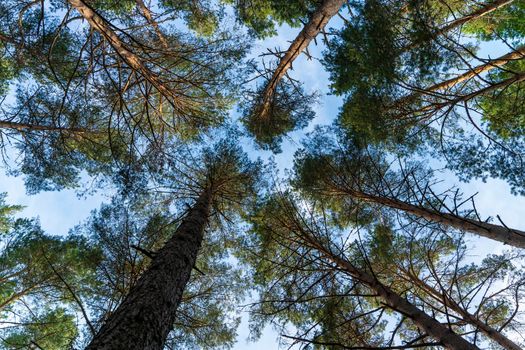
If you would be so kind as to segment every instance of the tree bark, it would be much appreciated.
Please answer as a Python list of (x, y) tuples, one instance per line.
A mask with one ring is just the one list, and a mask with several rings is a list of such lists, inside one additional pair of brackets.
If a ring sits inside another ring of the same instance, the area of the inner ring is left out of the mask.
[(310, 20), (303, 28), (294, 40), (280, 61), (272, 76), (268, 82), (263, 92), (263, 104), (260, 115), (263, 119), (267, 115), (270, 108), (270, 104), (278, 84), (292, 66), (293, 62), (326, 25), (330, 19), (338, 13), (341, 7), (345, 4), (346, 0), (324, 0), (320, 7), (315, 11)]
[(165, 85), (154, 72), (149, 69), (136, 54), (131, 51), (127, 46), (119, 37), (108, 22), (91, 8), (91, 7), (82, 0), (68, 0), (72, 7), (74, 8), (83, 16), (93, 29), (97, 30), (110, 44), (116, 52), (129, 67), (138, 72), (158, 90), (162, 95), (176, 99), (176, 97), (172, 90)]
[(468, 22), (473, 20), (478, 19), (492, 12), (513, 2), (515, 0), (496, 0), (467, 15), (452, 21), (440, 29), (436, 34), (437, 37), (442, 34), (460, 26)]
[(425, 219), (434, 222), (479, 235), (480, 236), (520, 248), (525, 248), (525, 232), (522, 231), (467, 218), (415, 205), (395, 199), (381, 196), (378, 196), (352, 189), (342, 189), (344, 193), (358, 199), (383, 205), (394, 209), (398, 209), (405, 212)]
[(387, 306), (409, 318), (423, 332), (434, 338), (441, 343), (448, 349), (455, 350), (479, 350), (478, 347), (468, 342), (459, 335), (452, 331), (448, 326), (443, 324), (429, 316), (387, 286), (383, 285), (374, 275), (361, 270), (346, 260), (334, 254), (315, 238), (310, 235), (305, 239), (339, 268), (366, 285), (377, 293)]
[(173, 326), (175, 315), (196, 260), (203, 238), (205, 227), (209, 219), (212, 196), (212, 188), (207, 188), (201, 194), (171, 238), (157, 253), (149, 266), (129, 292), (122, 303), (110, 316), (85, 350), (115, 350), (128, 349), (161, 350), (169, 333)]
[(396, 104), (400, 104), (412, 101), (416, 98), (422, 95), (432, 95), (433, 92), (445, 90), (452, 88), (460, 83), (468, 80), (480, 75), (493, 69), (501, 67), (510, 62), (515, 60), (519, 60), (525, 58), (525, 45), (515, 50), (498, 58), (489, 60), (484, 64), (477, 66), (458, 76), (433, 85), (424, 89), (419, 90), (399, 100)]
[[(465, 103), (475, 98), (492, 92), (496, 90), (505, 88), (515, 83), (519, 83), (525, 81), (525, 72), (520, 72), (511, 77), (501, 81), (464, 95), (460, 95), (451, 99), (447, 99), (443, 102), (429, 104), (413, 111), (410, 113), (424, 113), (429, 112), (429, 115), (422, 119), (428, 119), (432, 115), (432, 111), (439, 110), (446, 107), (452, 107), (460, 103), (465, 102)], [(400, 119), (400, 117), (396, 117), (396, 119)]]
[(484, 334), (507, 350), (521, 350), (521, 347), (508, 338), (503, 334), (486, 323), (482, 321), (477, 317), (469, 312), (446, 294), (447, 293), (441, 293), (423, 281), (413, 273), (405, 269), (401, 269), (402, 272), (407, 275), (411, 282), (415, 283), (419, 287), (438, 301), (445, 304), (445, 306), (449, 308), (461, 316), (463, 320), (477, 328)]
[[(436, 38), (470, 21), (478, 19), (495, 11), (507, 5), (511, 4), (515, 0), (497, 0), (483, 6), (477, 10), (469, 14), (453, 20), (447, 24), (440, 28), (436, 30), (432, 33), (432, 38)], [(402, 48), (403, 52), (411, 50), (420, 46), (426, 42), (418, 41), (420, 42), (414, 42)]]

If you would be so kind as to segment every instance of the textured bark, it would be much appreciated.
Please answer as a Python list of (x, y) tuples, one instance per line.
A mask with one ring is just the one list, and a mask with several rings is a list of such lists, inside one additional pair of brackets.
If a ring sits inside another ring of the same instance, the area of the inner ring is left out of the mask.
[(383, 285), (374, 275), (361, 270), (346, 260), (332, 253), (322, 245), (322, 243), (310, 236), (306, 240), (339, 268), (363, 283), (376, 292), (381, 299), (392, 309), (402, 314), (411, 320), (420, 330), (442, 343), (445, 348), (453, 350), (479, 350), (478, 347), (468, 342), (459, 335), (452, 331), (448, 326), (443, 324), (429, 316), (387, 286)]
[(345, 193), (355, 198), (361, 199), (365, 201), (377, 203), (391, 208), (398, 209), (410, 214), (457, 229), (473, 233), (483, 237), (498, 241), (510, 245), (521, 248), (525, 248), (525, 232), (506, 227), (466, 218), (448, 213), (444, 213), (439, 211), (415, 205), (398, 200), (386, 197), (378, 196), (355, 190), (349, 189), (344, 189)]
[(141, 73), (142, 76), (154, 86), (163, 96), (175, 98), (173, 91), (164, 85), (156, 74), (146, 67), (144, 63), (137, 55), (127, 48), (127, 46), (119, 37), (108, 22), (98, 14), (88, 5), (82, 0), (68, 0), (69, 3), (85, 18), (92, 28), (98, 31), (110, 44), (123, 61), (134, 70)]
[(508, 338), (503, 334), (478, 318), (456, 302), (445, 293), (441, 293), (423, 281), (417, 276), (408, 270), (402, 269), (402, 271), (409, 279), (423, 290), (434, 298), (439, 302), (444, 303), (445, 306), (460, 315), (464, 321), (472, 325), (478, 329), (489, 338), (501, 345), (504, 349), (511, 350), (521, 350), (521, 347)]
[(341, 7), (345, 4), (346, 0), (325, 0), (314, 13), (309, 21), (294, 40), (280, 61), (272, 76), (268, 82), (263, 93), (263, 106), (261, 110), (260, 116), (264, 118), (267, 115), (270, 108), (270, 104), (278, 84), (292, 66), (293, 62), (326, 25), (330, 19), (338, 13)]
[(157, 253), (149, 266), (129, 292), (122, 303), (110, 316), (86, 349), (91, 350), (119, 350), (126, 349), (159, 350), (163, 349), (166, 338), (173, 326), (175, 315), (196, 260), (198, 252), (202, 242), (205, 227), (208, 221), (212, 196), (212, 189), (206, 189), (199, 197), (171, 238)]

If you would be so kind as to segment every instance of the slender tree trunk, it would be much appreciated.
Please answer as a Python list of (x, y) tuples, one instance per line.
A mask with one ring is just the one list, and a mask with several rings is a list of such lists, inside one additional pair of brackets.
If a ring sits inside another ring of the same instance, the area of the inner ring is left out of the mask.
[(457, 303), (446, 294), (438, 292), (437, 290), (426, 283), (413, 273), (404, 269), (400, 270), (407, 275), (411, 282), (415, 283), (419, 287), (438, 301), (445, 304), (449, 308), (461, 316), (463, 320), (477, 328), (484, 334), (507, 350), (521, 350), (521, 347), (516, 344), (511, 340), (506, 337), (506, 336), (478, 318), (470, 313), (464, 308)]
[(74, 8), (83, 16), (93, 29), (97, 30), (109, 43), (126, 64), (135, 71), (140, 72), (144, 78), (152, 84), (162, 95), (176, 99), (176, 97), (172, 90), (164, 85), (164, 84), (155, 73), (145, 66), (140, 57), (133, 53), (119, 37), (113, 29), (111, 25), (85, 2), (82, 0), (68, 0), (72, 7)]
[(263, 106), (260, 115), (263, 118), (268, 115), (271, 102), (277, 86), (280, 81), (291, 67), (293, 62), (326, 25), (330, 19), (338, 13), (341, 7), (345, 4), (346, 0), (325, 0), (314, 13), (309, 21), (294, 40), (280, 61), (272, 76), (268, 82), (263, 93)]
[(142, 275), (116, 310), (108, 319), (86, 349), (91, 350), (120, 350), (125, 349), (162, 350), (166, 339), (173, 326), (175, 315), (196, 260), (203, 238), (204, 230), (209, 218), (212, 196), (212, 189), (204, 190), (168, 242), (157, 252), (148, 268)]
[(149, 8), (146, 6), (143, 0), (136, 0), (137, 6), (139, 10), (146, 19), (148, 22), (154, 29), (164, 49), (168, 50), (169, 49), (169, 45), (167, 41), (161, 31), (158, 25), (158, 24), (153, 17), (153, 15)]
[[(453, 20), (444, 26), (436, 30), (432, 34), (432, 38), (436, 38), (470, 21), (478, 19), (483, 17), (507, 5), (511, 4), (515, 0), (497, 0), (489, 3), (475, 11), (469, 14)], [(425, 44), (425, 41), (417, 41), (419, 42), (414, 42), (402, 48), (403, 52), (411, 50)], [(403, 9), (407, 7), (406, 5)]]
[(0, 304), (0, 310), (1, 310), (12, 303), (18, 300), (27, 295), (32, 291), (36, 289), (46, 282), (46, 280), (44, 280), (31, 286), (26, 288), (26, 289), (16, 292), (10, 295), (7, 299), (3, 300)]
[(456, 28), (468, 22), (473, 20), (478, 19), (499, 9), (500, 8), (512, 3), (515, 0), (497, 0), (489, 3), (477, 10), (467, 15), (452, 21), (437, 31), (436, 36), (438, 36)]
[(444, 213), (439, 211), (415, 205), (395, 199), (370, 194), (356, 190), (350, 189), (343, 189), (344, 192), (352, 197), (379, 204), (392, 208), (401, 210), (405, 212), (425, 219), (434, 222), (476, 234), (480, 236), (494, 240), (520, 248), (525, 248), (525, 232), (506, 227), (466, 218), (448, 213)]
[[(429, 104), (413, 111), (410, 113), (428, 113), (423, 119), (427, 119), (433, 115), (433, 111), (439, 110), (448, 107), (452, 107), (456, 105), (461, 103), (465, 103), (477, 97), (485, 95), (492, 92), (496, 90), (505, 88), (515, 83), (519, 83), (525, 81), (525, 72), (520, 72), (511, 77), (496, 83), (490, 85), (483, 88), (464, 95), (460, 95), (456, 97), (450, 99), (446, 99), (444, 102), (432, 103)], [(397, 115), (396, 119), (401, 119)]]
[(0, 120), (0, 129), (11, 129), (19, 131), (42, 131), (61, 132), (73, 134), (92, 134), (97, 132), (82, 128), (78, 128), (58, 127), (41, 125), (35, 124), (21, 123), (8, 121), (4, 120)]
[(402, 314), (408, 318), (423, 332), (434, 338), (441, 343), (448, 349), (455, 350), (479, 350), (478, 347), (468, 342), (459, 335), (452, 331), (448, 326), (443, 324), (429, 316), (387, 286), (383, 285), (374, 275), (361, 270), (346, 260), (334, 254), (315, 238), (311, 236), (301, 238), (305, 239), (339, 268), (363, 283), (376, 292), (381, 299), (392, 309)]
[(404, 97), (395, 104), (401, 104), (413, 101), (418, 97), (422, 95), (430, 95), (434, 92), (450, 89), (458, 84), (471, 79), (493, 69), (501, 67), (512, 61), (519, 60), (525, 58), (525, 45), (515, 50), (496, 59), (489, 60), (484, 64), (475, 67), (460, 75), (433, 85), (424, 89), (418, 90), (410, 95)]

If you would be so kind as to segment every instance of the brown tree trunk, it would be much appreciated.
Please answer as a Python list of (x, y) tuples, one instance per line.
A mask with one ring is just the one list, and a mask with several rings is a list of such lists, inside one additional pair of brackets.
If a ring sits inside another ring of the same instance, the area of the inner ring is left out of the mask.
[[(492, 92), (496, 90), (505, 88), (515, 83), (519, 83), (525, 81), (525, 72), (519, 72), (521, 73), (516, 73), (511, 77), (501, 81), (487, 86), (483, 88), (464, 95), (460, 95), (456, 97), (450, 99), (446, 99), (442, 102), (431, 103), (420, 108), (409, 112), (412, 113), (428, 113), (421, 119), (428, 119), (433, 115), (433, 111), (436, 111), (448, 107), (450, 108), (456, 105), (461, 103), (465, 103), (477, 97), (485, 95)], [(404, 115), (402, 116), (396, 116), (396, 119), (401, 119)]]
[(461, 230), (470, 232), (478, 235), (487, 238), (520, 248), (525, 248), (525, 232), (506, 227), (466, 218), (448, 213), (444, 213), (439, 211), (411, 204), (395, 199), (370, 194), (356, 190), (350, 189), (343, 189), (344, 192), (352, 197), (379, 204), (392, 208), (401, 210), (405, 212), (425, 219), (434, 222), (455, 228)]
[(513, 2), (515, 0), (497, 0), (489, 3), (477, 10), (467, 15), (452, 21), (448, 24), (441, 28), (435, 35), (438, 36), (460, 26), (468, 22), (473, 20), (478, 19), (492, 12)]
[(374, 275), (361, 270), (346, 260), (334, 254), (315, 238), (310, 235), (307, 237), (301, 237), (306, 240), (339, 268), (344, 271), (370, 288), (377, 293), (380, 298), (392, 309), (402, 314), (411, 320), (419, 329), (443, 344), (445, 348), (453, 350), (479, 350), (478, 347), (468, 342), (459, 335), (452, 331), (448, 326), (443, 324), (429, 316), (387, 286), (383, 285)]
[(95, 131), (91, 131), (87, 129), (81, 128), (74, 128), (62, 127), (48, 126), (35, 124), (21, 123), (3, 120), (0, 120), (0, 129), (11, 129), (19, 131), (40, 131), (61, 132), (73, 134), (91, 134), (98, 133)]
[(153, 17), (153, 15), (151, 11), (145, 4), (143, 0), (136, 0), (137, 6), (139, 10), (146, 19), (148, 22), (154, 29), (164, 49), (169, 50), (169, 45), (158, 25), (158, 24)]
[(507, 350), (520, 350), (522, 348), (509, 339), (503, 334), (470, 313), (452, 299), (445, 293), (441, 293), (423, 281), (413, 273), (404, 269), (400, 269), (410, 280), (435, 299), (461, 316), (463, 320), (477, 328), (484, 334)]
[(197, 257), (203, 238), (204, 231), (209, 219), (212, 196), (212, 190), (208, 188), (202, 192), (194, 205), (188, 212), (182, 222), (168, 242), (156, 253), (150, 265), (131, 289), (122, 303), (110, 316), (85, 350), (119, 350), (126, 349), (161, 350), (169, 333), (172, 329), (176, 312)]
[(326, 25), (330, 19), (338, 13), (341, 7), (345, 4), (346, 0), (324, 0), (320, 7), (315, 11), (310, 20), (303, 28), (294, 40), (280, 61), (272, 76), (268, 82), (263, 93), (263, 106), (259, 115), (263, 118), (267, 115), (269, 110), (271, 101), (275, 92), (277, 85), (291, 67), (293, 62)]
[[(453, 20), (444, 26), (436, 30), (432, 34), (432, 38), (436, 38), (470, 21), (478, 19), (495, 11), (507, 5), (511, 4), (515, 0), (497, 0), (487, 4), (475, 11), (469, 14)], [(426, 42), (418, 41), (420, 42), (414, 42), (410, 44), (403, 48), (403, 51), (408, 51), (421, 46)], [(406, 5), (403, 9), (407, 8)]]
[(441, 82), (421, 90), (419, 90), (399, 100), (396, 104), (400, 104), (410, 102), (422, 95), (432, 95), (433, 92), (445, 90), (452, 88), (460, 83), (471, 79), (481, 74), (502, 66), (512, 61), (525, 58), (525, 45), (515, 50), (498, 58), (489, 60), (484, 64), (477, 66), (458, 76)]
[(92, 28), (99, 32), (110, 44), (116, 52), (129, 67), (138, 72), (158, 90), (163, 95), (167, 97), (171, 97), (175, 99), (176, 97), (172, 90), (164, 85), (164, 84), (155, 73), (145, 66), (140, 57), (133, 53), (119, 37), (108, 22), (86, 3), (82, 0), (68, 0), (72, 7), (76, 9), (86, 20)]

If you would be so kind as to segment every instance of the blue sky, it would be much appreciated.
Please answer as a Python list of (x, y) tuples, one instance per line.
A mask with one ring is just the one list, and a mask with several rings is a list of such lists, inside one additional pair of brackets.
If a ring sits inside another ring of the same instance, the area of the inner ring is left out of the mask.
[[(7, 176), (1, 172), (0, 177), (0, 192), (8, 192), (8, 204), (21, 204), (26, 207), (20, 215), (28, 217), (38, 217), (43, 228), (50, 234), (66, 234), (69, 229), (86, 219), (91, 210), (98, 208), (103, 200), (110, 200), (100, 193), (90, 196), (78, 198), (73, 190), (41, 193), (33, 196), (26, 196), (22, 179)], [(292, 163), (292, 157), (302, 135), (317, 125), (330, 123), (335, 117), (341, 104), (341, 98), (327, 94), (328, 75), (317, 60), (308, 60), (304, 54), (294, 64), (293, 77), (303, 82), (308, 92), (317, 91), (321, 93), (320, 103), (315, 107), (317, 115), (307, 129), (290, 135), (292, 140), (285, 140), (282, 153), (274, 156), (279, 169), (289, 168)], [(486, 183), (479, 181), (473, 181), (467, 184), (460, 184), (454, 176), (446, 174), (443, 179), (446, 185), (458, 185), (466, 195), (477, 193), (476, 204), (483, 217), (500, 215), (506, 225), (525, 231), (525, 203), (521, 197), (511, 195), (509, 187), (504, 181), (491, 180)], [(246, 343), (248, 336), (247, 318), (243, 317), (235, 350), (246, 349), (261, 350), (278, 349), (278, 334), (270, 329), (266, 330), (258, 342)], [(254, 50), (254, 56), (270, 47), (285, 49), (298, 32), (299, 28), (290, 28), (285, 26), (279, 29), (277, 36), (258, 43)], [(473, 248), (473, 258), (478, 258), (487, 253), (499, 252), (504, 247), (499, 243), (480, 238), (470, 237)], [(497, 56), (502, 52), (501, 47), (488, 45), (481, 51), (484, 56)], [(317, 58), (321, 58), (321, 47), (310, 46), (310, 53)], [(337, 25), (337, 21), (328, 25)], [(264, 151), (264, 155), (270, 154)]]

